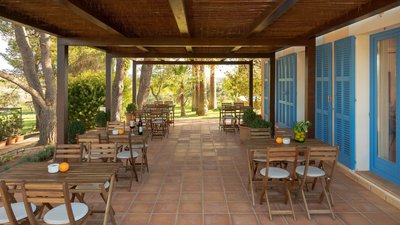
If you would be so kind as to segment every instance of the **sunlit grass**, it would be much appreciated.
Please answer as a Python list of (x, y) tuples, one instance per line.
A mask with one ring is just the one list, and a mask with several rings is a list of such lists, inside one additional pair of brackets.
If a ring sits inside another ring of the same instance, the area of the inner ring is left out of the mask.
[(194, 117), (203, 119), (218, 118), (219, 118), (219, 111), (218, 109), (212, 110), (208, 110), (207, 114), (204, 116), (197, 116), (196, 112), (192, 111), (191, 108), (192, 107), (186, 107), (185, 111), (186, 113), (186, 115), (185, 116), (181, 116), (181, 107), (177, 106), (176, 105), (174, 112), (175, 110), (175, 118), (194, 118)]
[(35, 112), (25, 112), (22, 114), (23, 122), (22, 134), (25, 134), (35, 129), (36, 120), (36, 116)]

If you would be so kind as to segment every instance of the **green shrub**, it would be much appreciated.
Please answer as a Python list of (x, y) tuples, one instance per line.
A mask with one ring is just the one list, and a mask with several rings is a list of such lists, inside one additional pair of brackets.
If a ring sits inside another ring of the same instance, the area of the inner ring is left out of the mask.
[(81, 121), (76, 120), (74, 121), (70, 121), (68, 125), (68, 142), (71, 143), (76, 143), (76, 139), (77, 135), (82, 134), (86, 131), (86, 129), (85, 124)]
[(96, 126), (101, 127), (106, 127), (107, 123), (108, 119), (109, 121), (109, 116), (106, 112), (100, 111), (98, 111), (96, 115), (95, 122), (96, 120)]
[(270, 122), (266, 121), (259, 117), (257, 117), (251, 122), (250, 127), (253, 128), (269, 128), (271, 126)]
[(83, 122), (87, 128), (95, 127), (96, 123), (95, 117), (99, 108), (105, 104), (105, 74), (96, 73), (85, 73), (75, 77), (71, 78), (69, 85), (68, 92), (68, 102), (69, 104), (68, 109), (69, 121), (76, 121), (78, 120)]
[(138, 105), (137, 107), (137, 104), (131, 103), (129, 103), (126, 108), (126, 113), (134, 113), (137, 109)]
[(252, 108), (249, 108), (244, 112), (243, 117), (243, 121), (244, 125), (249, 126), (251, 126), (252, 122), (257, 118), (257, 114), (256, 113)]

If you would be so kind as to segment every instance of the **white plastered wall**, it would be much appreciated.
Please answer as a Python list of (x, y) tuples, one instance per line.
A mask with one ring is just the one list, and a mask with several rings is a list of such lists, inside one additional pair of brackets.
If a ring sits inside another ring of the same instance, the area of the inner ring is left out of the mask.
[(296, 53), (296, 80), (296, 86), (297, 90), (296, 101), (297, 108), (296, 109), (296, 117), (297, 121), (306, 119), (305, 118), (305, 47), (290, 47), (292, 48), (285, 49), (276, 53), (275, 55), (276, 59), (278, 59), (284, 56), (289, 55), (293, 53)]

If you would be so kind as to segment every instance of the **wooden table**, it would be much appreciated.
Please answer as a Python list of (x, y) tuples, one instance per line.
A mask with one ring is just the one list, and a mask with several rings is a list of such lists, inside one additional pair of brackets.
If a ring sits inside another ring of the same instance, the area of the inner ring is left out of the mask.
[[(0, 174), (0, 180), (3, 180), (7, 183), (14, 183), (19, 184), (23, 181), (61, 182), (66, 182), (70, 185), (102, 184), (109, 180), (110, 184), (107, 198), (104, 218), (103, 225), (107, 225), (108, 217), (110, 215), (112, 220), (115, 221), (111, 212), (111, 201), (115, 180), (115, 175), (122, 163), (70, 163), (70, 168), (67, 172), (61, 173), (61, 172), (50, 174), (47, 170), (48, 162), (35, 163), (24, 163), (16, 166)], [(71, 189), (70, 193), (82, 193), (87, 192), (87, 190)]]
[(297, 142), (292, 139), (291, 140), (290, 144), (280, 144), (276, 143), (275, 139), (269, 139), (263, 140), (259, 139), (255, 140), (248, 140), (243, 143), (247, 146), (248, 162), (249, 182), (251, 191), (253, 206), (255, 205), (253, 186), (253, 172), (252, 163), (253, 159), (265, 159), (268, 148), (273, 147), (297, 147), (299, 154), (303, 154), (310, 147), (319, 147), (330, 146), (330, 145), (317, 139), (307, 138), (305, 142), (301, 143)]

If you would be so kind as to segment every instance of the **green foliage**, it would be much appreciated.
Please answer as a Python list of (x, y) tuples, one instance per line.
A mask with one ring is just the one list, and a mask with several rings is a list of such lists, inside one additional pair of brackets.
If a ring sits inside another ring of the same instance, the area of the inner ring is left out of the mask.
[(256, 118), (257, 118), (257, 114), (256, 113), (253, 109), (254, 108), (249, 108), (244, 112), (243, 117), (243, 123), (247, 126), (251, 126), (251, 125)]
[(1, 113), (0, 114), (0, 140), (4, 140), (8, 137), (19, 135), (21, 134), (21, 131), (23, 127), (23, 121), (21, 117), (20, 110), (18, 109), (14, 109), (12, 110), (5, 111)]
[(251, 122), (250, 127), (253, 128), (269, 128), (271, 125), (271, 123), (262, 119), (263, 118), (257, 117)]
[(52, 158), (55, 148), (54, 146), (47, 146), (42, 150), (34, 154), (25, 156), (21, 158), (11, 165), (8, 165), (1, 168), (0, 172), (3, 172), (9, 169), (22, 163), (29, 162), (39, 162), (46, 161)]
[(302, 132), (306, 132), (308, 131), (308, 127), (312, 125), (313, 124), (309, 121), (308, 120), (304, 121), (300, 121), (294, 122), (293, 128), (295, 131)]
[(103, 71), (105, 71), (105, 52), (93, 48), (81, 46), (71, 46), (69, 50), (69, 67), (68, 72), (73, 76), (78, 76), (83, 73), (87, 72), (96, 73)]
[(108, 119), (109, 121), (109, 116), (106, 112), (102, 111), (98, 111), (95, 118), (96, 124), (96, 126), (101, 127), (106, 127), (107, 123)]
[(134, 113), (137, 109), (138, 105), (137, 107), (137, 104), (131, 103), (129, 103), (126, 108), (126, 112), (129, 113)]
[(76, 120), (74, 121), (70, 121), (68, 125), (68, 142), (71, 143), (76, 143), (76, 139), (77, 135), (82, 134), (86, 131), (86, 129), (85, 124), (81, 121)]
[(83, 122), (87, 128), (95, 127), (96, 123), (95, 118), (99, 107), (105, 104), (105, 74), (86, 72), (77, 77), (71, 78), (68, 90), (68, 102), (69, 104), (68, 109), (69, 117), (69, 121), (74, 121), (78, 120)]

